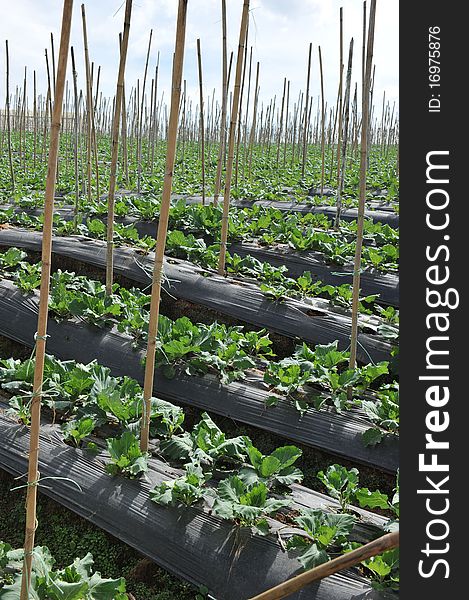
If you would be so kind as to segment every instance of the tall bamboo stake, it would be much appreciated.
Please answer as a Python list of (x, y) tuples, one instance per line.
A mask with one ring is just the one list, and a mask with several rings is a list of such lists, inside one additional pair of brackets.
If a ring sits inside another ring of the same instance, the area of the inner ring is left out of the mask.
[(120, 52), (119, 68), (118, 73), (112, 131), (111, 161), (109, 191), (108, 198), (107, 233), (106, 274), (106, 292), (109, 296), (112, 292), (113, 278), (114, 208), (117, 167), (118, 157), (119, 133), (124, 82), (124, 78), (129, 35), (132, 4), (132, 0), (126, 0), (122, 41)]
[(242, 113), (243, 107), (243, 97), (244, 93), (246, 72), (247, 58), (247, 42), (249, 31), (249, 20), (248, 22), (246, 34), (245, 49), (244, 55), (242, 76), (240, 93), (240, 97), (238, 111), (238, 120), (237, 133), (235, 136), (236, 149), (235, 158), (235, 169), (234, 167), (235, 185), (237, 188), (238, 184), (239, 155), (240, 150), (241, 134)]
[(223, 275), (225, 268), (227, 238), (230, 201), (231, 183), (233, 167), (235, 135), (239, 105), (241, 76), (242, 72), (244, 50), (248, 23), (249, 7), (249, 0), (244, 0), (239, 39), (235, 80), (230, 121), (228, 149), (228, 157), (227, 159), (223, 211), (219, 261), (218, 266), (218, 273)]
[[(350, 358), (349, 365), (351, 369), (355, 368), (356, 362), (358, 334), (358, 316), (359, 300), (361, 259), (363, 239), (365, 205), (366, 191), (366, 180), (368, 145), (369, 103), (371, 73), (373, 53), (376, 6), (376, 0), (371, 0), (368, 29), (365, 76), (363, 84), (362, 113), (361, 143), (360, 154), (360, 180), (356, 248), (354, 264), (352, 310), (352, 320), (351, 339)], [(349, 388), (349, 397), (353, 389)]]
[(288, 142), (288, 134), (289, 112), (289, 108), (290, 86), (290, 80), (288, 80), (287, 83), (286, 107), (285, 124), (284, 148), (283, 151), (283, 167), (285, 167), (286, 161), (286, 154)]
[(308, 57), (307, 80), (306, 92), (305, 101), (304, 124), (303, 137), (303, 146), (302, 169), (302, 177), (304, 179), (307, 154), (307, 139), (308, 119), (309, 97), (310, 77), (311, 65), (312, 43), (310, 43), (309, 48)]
[[(128, 165), (127, 138), (127, 116), (125, 98), (125, 79), (122, 84), (122, 100), (121, 109), (122, 117), (121, 121), (122, 139), (122, 153), (123, 175), (126, 185), (129, 180)], [(119, 47), (121, 53), (122, 39), (122, 35), (120, 32), (119, 37)]]
[(365, 79), (366, 59), (366, 42), (367, 20), (367, 4), (366, 0), (363, 0), (363, 15), (362, 38), (362, 94), (362, 98), (364, 94)]
[(20, 600), (28, 600), (31, 578), (32, 556), (34, 544), (36, 525), (36, 510), (37, 486), (40, 475), (38, 469), (39, 440), (41, 401), (46, 344), (48, 307), (51, 264), (52, 233), (56, 172), (60, 133), (63, 99), (70, 35), (73, 0), (64, 0), (57, 78), (51, 127), (47, 178), (46, 183), (42, 245), (41, 281), (38, 314), (38, 328), (36, 336), (36, 351), (33, 392), (31, 403), (31, 420), (26, 508), (26, 519), (23, 573)]
[(250, 52), (249, 66), (248, 77), (248, 84), (246, 105), (246, 109), (244, 123), (243, 140), (242, 144), (243, 150), (243, 168), (242, 175), (244, 180), (245, 175), (246, 157), (247, 159), (246, 152), (247, 130), (248, 125), (249, 109), (250, 96), (251, 84), (252, 60), (252, 53), (253, 49), (251, 45)]
[(363, 561), (399, 546), (399, 530), (385, 535), (341, 556), (320, 565), (270, 589), (250, 599), (251, 600), (280, 600), (302, 589), (313, 582), (323, 579), (340, 571), (358, 565)]
[(5, 41), (6, 49), (6, 109), (7, 131), (8, 152), (9, 156), (10, 177), (12, 190), (14, 190), (15, 186), (15, 181), (12, 157), (11, 134), (10, 107), (9, 75), (9, 53), (8, 40)]
[[(21, 109), (18, 105), (19, 113), (19, 123), (18, 121), (19, 129), (19, 144), (18, 151), (19, 161), (21, 161), (23, 154), (23, 147), (22, 143), (23, 139), (23, 122), (25, 114), (25, 109), (27, 90), (26, 91), (27, 81), (27, 68), (25, 67), (23, 83), (23, 91), (22, 96)], [(26, 144), (26, 139), (24, 139), (24, 143)], [(26, 148), (25, 151), (26, 154)]]
[(214, 205), (217, 206), (221, 185), (222, 167), (224, 162), (225, 152), (226, 130), (227, 94), (228, 96), (227, 73), (227, 34), (226, 11), (226, 0), (222, 0), (222, 100), (220, 124), (220, 137), (218, 153), (217, 167), (214, 190)]
[(92, 174), (91, 158), (92, 148), (92, 116), (93, 112), (90, 67), (86, 24), (85, 5), (81, 4), (83, 38), (85, 62), (86, 90), (87, 118), (87, 181), (87, 188), (88, 200), (91, 204), (92, 194), (91, 182)]
[(179, 0), (177, 22), (176, 37), (172, 78), (172, 93), (168, 132), (166, 162), (161, 204), (157, 235), (157, 242), (153, 272), (148, 337), (144, 383), (144, 407), (141, 424), (140, 449), (145, 453), (148, 449), (151, 403), (153, 392), (154, 371), (161, 290), (161, 282), (164, 254), (167, 232), (173, 174), (176, 148), (178, 121), (184, 53), (187, 7), (187, 0)]
[(37, 99), (36, 76), (36, 72), (37, 71), (33, 70), (33, 165), (35, 169), (36, 163), (37, 139)]
[(56, 88), (56, 73), (55, 58), (55, 54), (54, 39), (52, 31), (50, 35), (51, 41), (51, 46), (52, 68), (52, 87), (54, 98), (55, 100)]
[(74, 158), (75, 180), (75, 195), (74, 218), (74, 231), (76, 232), (78, 224), (79, 202), (79, 186), (78, 163), (78, 150), (79, 130), (78, 100), (77, 79), (77, 75), (75, 63), (74, 50), (72, 45), (71, 50), (72, 73), (73, 79), (74, 105)]
[(340, 176), (341, 156), (342, 130), (343, 106), (343, 71), (344, 67), (343, 62), (343, 8), (340, 6), (340, 12), (339, 57), (339, 66), (340, 70), (339, 79), (338, 106), (338, 131), (337, 154), (337, 188), (339, 185)]
[(277, 169), (279, 164), (280, 149), (281, 139), (283, 131), (283, 125), (284, 111), (286, 91), (286, 87), (287, 81), (286, 76), (284, 79), (282, 99), (281, 107), (280, 120), (278, 131), (277, 147), (276, 164)]
[(251, 175), (252, 161), (253, 151), (255, 140), (256, 128), (257, 110), (259, 95), (259, 72), (260, 64), (261, 63), (257, 62), (256, 71), (256, 75), (254, 97), (253, 115), (249, 140), (249, 156), (248, 177), (250, 181)]
[(185, 152), (186, 125), (186, 114), (187, 94), (187, 90), (186, 79), (184, 79), (183, 84), (182, 108), (181, 129), (181, 145), (182, 149), (181, 156), (181, 160), (182, 174), (184, 174), (185, 164), (184, 160)]
[(199, 87), (200, 116), (200, 129), (199, 127), (201, 142), (201, 156), (202, 178), (202, 204), (205, 205), (205, 142), (204, 119), (204, 110), (203, 87), (202, 66), (200, 42), (199, 37), (197, 40), (197, 57), (198, 65)]
[(139, 194), (141, 190), (141, 182), (142, 168), (141, 164), (142, 160), (142, 138), (143, 116), (143, 110), (145, 95), (145, 91), (149, 58), (151, 48), (152, 34), (152, 28), (150, 31), (149, 41), (147, 51), (143, 81), (141, 99), (138, 136), (137, 143), (137, 167), (138, 171), (137, 178), (137, 190)]
[(349, 116), (350, 95), (353, 49), (353, 37), (350, 42), (346, 82), (346, 86), (344, 103), (345, 107), (343, 130), (342, 157), (341, 162), (340, 174), (337, 193), (337, 198), (335, 224), (335, 228), (339, 228), (342, 203), (342, 195), (344, 184), (346, 165), (346, 155), (348, 142)]
[(153, 113), (152, 134), (151, 162), (151, 172), (153, 175), (154, 166), (155, 150), (155, 146), (157, 150), (158, 135), (159, 113), (157, 109), (158, 80), (159, 64), (159, 59), (160, 55), (158, 51), (157, 59), (157, 63), (155, 69), (155, 81), (154, 100)]
[(324, 185), (325, 163), (325, 117), (324, 94), (323, 70), (321, 49), (319, 45), (318, 49), (319, 53), (320, 79), (321, 91), (321, 177), (320, 192), (321, 198), (323, 195)]

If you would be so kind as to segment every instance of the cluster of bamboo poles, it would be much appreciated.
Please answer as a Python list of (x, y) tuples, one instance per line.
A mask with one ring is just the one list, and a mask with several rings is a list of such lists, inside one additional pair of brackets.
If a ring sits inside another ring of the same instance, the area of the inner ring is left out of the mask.
[[(111, 294), (113, 279), (113, 250), (114, 202), (120, 156), (125, 163), (125, 153), (135, 153), (137, 169), (137, 187), (141, 186), (144, 159), (147, 167), (153, 162), (157, 139), (166, 139), (166, 158), (153, 273), (140, 438), (142, 452), (148, 451), (150, 418), (163, 265), (172, 185), (178, 138), (183, 153), (185, 141), (200, 140), (202, 157), (206, 151), (205, 144), (212, 144), (218, 157), (215, 185), (215, 198), (223, 191), (223, 210), (219, 273), (224, 275), (231, 186), (240, 173), (240, 146), (244, 147), (244, 164), (251, 172), (252, 146), (265, 143), (276, 162), (285, 161), (287, 144), (291, 145), (304, 172), (306, 163), (308, 146), (314, 139), (321, 144), (321, 186), (324, 182), (326, 150), (334, 154), (338, 186), (342, 185), (348, 144), (357, 146), (360, 154), (360, 188), (357, 250), (355, 260), (353, 310), (350, 365), (354, 367), (356, 354), (358, 302), (368, 146), (373, 141), (378, 142), (383, 152), (397, 133), (395, 118), (384, 98), (380, 127), (372, 133), (372, 64), (376, 0), (372, 0), (368, 26), (364, 9), (362, 110), (360, 121), (358, 116), (356, 87), (351, 120), (349, 111), (353, 39), (350, 44), (347, 74), (343, 91), (343, 63), (342, 10), (340, 14), (340, 79), (337, 105), (328, 118), (324, 97), (321, 48), (318, 48), (321, 82), (321, 103), (316, 120), (311, 118), (313, 99), (309, 95), (311, 71), (312, 44), (309, 48), (306, 94), (301, 94), (289, 113), (289, 82), (284, 78), (281, 106), (275, 113), (275, 97), (266, 109), (259, 107), (259, 63), (257, 63), (254, 90), (251, 94), (252, 50), (248, 51), (249, 0), (243, 0), (243, 5), (236, 62), (231, 58), (228, 67), (226, 41), (226, 4), (222, 1), (223, 72), (221, 107), (214, 105), (214, 93), (204, 113), (202, 56), (200, 40), (197, 40), (199, 87), (199, 105), (193, 113), (185, 92), (187, 83), (183, 79), (187, 0), (179, 0), (169, 112), (158, 94), (158, 59), (148, 104), (145, 92), (152, 36), (150, 31), (143, 81), (131, 91), (129, 103), (125, 102), (125, 68), (131, 21), (132, 0), (126, 0), (123, 30), (119, 40), (119, 68), (115, 95), (112, 103), (99, 96), (100, 67), (94, 80), (94, 68), (89, 59), (85, 7), (81, 5), (86, 81), (86, 89), (78, 94), (75, 55), (69, 45), (73, 0), (64, 0), (60, 45), (56, 69), (53, 39), (51, 35), (52, 76), (48, 75), (48, 89), (45, 97), (36, 97), (36, 78), (34, 73), (33, 115), (29, 113), (25, 75), (23, 89), (13, 96), (14, 112), (11, 107), (8, 83), (1, 144), (8, 143), (12, 183), (14, 178), (11, 138), (12, 128), (18, 133), (18, 149), (20, 162), (27, 153), (25, 132), (33, 130), (33, 158), (47, 163), (42, 254), (42, 265), (31, 416), (30, 448), (27, 489), (25, 547), (21, 600), (28, 600), (36, 525), (36, 498), (40, 476), (38, 465), (41, 400), (46, 349), (54, 201), (61, 134), (69, 134), (76, 175), (76, 186), (80, 178), (87, 194), (99, 193), (99, 180), (92, 191), (91, 181), (93, 165), (97, 173), (100, 165), (99, 136), (111, 136), (110, 170), (107, 182), (107, 253), (106, 290)], [(72, 65), (73, 97), (66, 84), (67, 59), (70, 54)], [(83, 170), (79, 179), (78, 170), (80, 139), (83, 146)], [(233, 90), (229, 92), (229, 82), (233, 66)], [(7, 42), (7, 83), (9, 78)], [(249, 103), (252, 96), (254, 105), (251, 112)], [(222, 187), (222, 168), (226, 173)], [(203, 190), (206, 171), (202, 171)], [(282, 596), (262, 595), (267, 599)], [(50, 129), (49, 143), (44, 142)]]
[[(340, 45), (339, 86), (335, 103), (330, 106), (325, 102), (321, 48), (318, 48), (319, 75), (321, 92), (316, 99), (310, 92), (312, 73), (312, 43), (309, 47), (305, 91), (300, 90), (296, 99), (291, 98), (290, 80), (284, 77), (280, 102), (275, 96), (267, 102), (260, 100), (261, 63), (253, 64), (253, 47), (248, 44), (248, 29), (244, 46), (235, 137), (234, 185), (252, 177), (253, 150), (282, 167), (300, 164), (303, 178), (307, 172), (308, 149), (312, 146), (320, 146), (322, 159), (320, 187), (337, 172), (337, 186), (340, 182), (341, 162), (358, 159), (362, 126), (357, 82), (352, 89), (351, 48), (344, 93), (343, 34), (343, 17), (340, 11)], [(85, 9), (83, 5), (82, 14), (85, 83), (84, 90), (77, 87), (78, 73), (73, 46), (71, 50), (72, 82), (66, 81), (63, 103), (61, 157), (65, 170), (74, 165), (79, 194), (100, 199), (100, 174), (106, 171), (108, 156), (99, 151), (101, 141), (109, 139), (112, 133), (116, 98), (106, 98), (100, 88), (101, 67), (91, 60), (87, 37)], [(197, 41), (199, 97), (196, 103), (187, 94), (187, 81), (183, 80), (178, 131), (178, 163), (184, 173), (187, 144), (198, 143), (201, 168), (201, 189), (204, 201), (208, 168), (216, 162), (217, 168), (213, 183), (215, 203), (219, 197), (222, 181), (222, 169), (226, 167), (226, 134), (229, 128), (233, 103), (233, 52), (228, 60), (226, 37), (226, 6), (222, 1), (223, 51), (223, 73), (221, 103), (216, 96), (216, 89), (204, 99), (202, 67), (203, 58), (200, 40)], [(10, 93), (9, 50), (6, 41), (6, 90), (5, 109), (0, 112), (0, 151), (9, 157), (11, 186), (14, 190), (16, 168), (26, 170), (30, 161), (45, 165), (47, 158), (47, 141), (56, 89), (56, 73), (54, 39), (51, 33), (50, 48), (44, 51), (48, 90), (38, 95), (35, 70), (32, 75), (32, 92), (26, 66), (22, 85), (17, 85), (14, 93)], [(158, 151), (158, 141), (168, 140), (169, 112), (163, 93), (158, 90), (159, 54), (151, 81), (147, 84), (152, 37), (150, 33), (143, 78), (131, 87), (127, 100), (123, 81), (119, 155), (121, 180), (124, 185), (129, 184), (129, 163), (135, 166), (137, 191), (141, 191), (142, 177), (154, 175)], [(398, 118), (395, 103), (391, 106), (384, 93), (379, 112), (373, 104), (374, 68), (370, 85), (368, 143), (377, 146), (385, 157), (397, 143), (399, 133)], [(27, 143), (28, 134), (33, 142)], [(325, 174), (326, 162), (330, 165)]]

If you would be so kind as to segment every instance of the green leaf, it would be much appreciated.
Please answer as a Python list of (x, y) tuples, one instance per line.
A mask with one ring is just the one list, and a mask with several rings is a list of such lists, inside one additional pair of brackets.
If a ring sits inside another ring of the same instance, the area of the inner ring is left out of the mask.
[(305, 552), (298, 557), (299, 560), (305, 570), (311, 569), (330, 560), (329, 556), (325, 550), (320, 550), (313, 542)]
[(374, 446), (381, 442), (383, 438), (383, 433), (380, 429), (376, 428), (370, 428), (362, 433), (362, 439), (365, 446)]
[(251, 464), (256, 468), (259, 472), (262, 466), (263, 456), (261, 452), (256, 448), (254, 446), (250, 445), (247, 449), (248, 454)]
[(391, 565), (387, 564), (381, 555), (379, 555), (362, 562), (366, 567), (381, 578), (385, 577), (391, 573)]
[(99, 573), (94, 573), (89, 582), (89, 589), (88, 596), (89, 600), (116, 600), (120, 594), (125, 592), (125, 581), (123, 578), (115, 579), (103, 579)]
[(283, 485), (288, 486), (292, 485), (293, 483), (297, 483), (301, 482), (303, 478), (303, 474), (301, 470), (292, 466), (285, 468), (280, 473), (276, 475), (276, 480), (279, 484)]
[(48, 586), (47, 597), (53, 600), (81, 600), (84, 598), (88, 597), (87, 594), (89, 587), (86, 581), (69, 582), (54, 578), (52, 583)]
[(270, 528), (266, 519), (260, 519), (253, 525), (254, 532), (260, 535), (264, 536), (269, 534), (270, 530)]
[(245, 486), (243, 482), (237, 476), (233, 476), (223, 481), (219, 484), (217, 491), (219, 497), (223, 500), (233, 503), (238, 503), (240, 498), (244, 494), (245, 490)]
[(271, 455), (263, 458), (260, 468), (260, 476), (267, 478), (271, 476), (275, 473), (279, 471), (281, 467), (280, 461), (274, 456)]
[(349, 369), (342, 372), (338, 379), (338, 383), (340, 387), (344, 387), (349, 386), (356, 382), (360, 378), (360, 374), (357, 370), (353, 369)]
[(280, 400), (280, 398), (279, 396), (269, 395), (266, 399), (265, 403), (267, 407), (270, 407), (277, 406)]
[(281, 470), (285, 469), (290, 466), (294, 464), (302, 454), (301, 450), (295, 446), (291, 445), (277, 448), (271, 454), (271, 456), (279, 460)]
[(268, 489), (264, 483), (259, 483), (251, 488), (248, 492), (240, 497), (240, 503), (244, 505), (254, 506), (260, 508), (264, 506), (266, 502)]
[(193, 451), (194, 445), (193, 441), (189, 433), (186, 432), (178, 436), (174, 436), (170, 439), (161, 441), (160, 448), (166, 457), (171, 460), (183, 462), (189, 460), (190, 457)]
[(388, 509), (389, 505), (388, 496), (382, 493), (377, 490), (372, 492), (367, 488), (360, 488), (355, 492), (355, 496), (361, 508), (362, 507)]

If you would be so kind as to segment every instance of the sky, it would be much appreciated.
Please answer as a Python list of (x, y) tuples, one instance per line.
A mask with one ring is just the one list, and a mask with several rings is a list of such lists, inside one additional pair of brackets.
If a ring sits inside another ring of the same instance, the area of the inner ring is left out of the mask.
[[(253, 60), (252, 78), (254, 87), (255, 63), (260, 61), (260, 101), (268, 102), (275, 95), (279, 104), (282, 93), (284, 76), (290, 81), (290, 101), (292, 106), (301, 90), (305, 90), (309, 43), (312, 43), (312, 58), (310, 92), (316, 104), (320, 93), (318, 46), (321, 46), (324, 77), (324, 93), (329, 106), (335, 103), (339, 78), (339, 9), (343, 6), (344, 60), (346, 65), (350, 38), (354, 36), (354, 60), (352, 80), (361, 86), (362, 0), (251, 0), (248, 47), (252, 46)], [(5, 103), (5, 40), (8, 40), (10, 59), (10, 89), (14, 92), (16, 85), (22, 85), (25, 65), (27, 67), (28, 89), (32, 92), (32, 71), (36, 69), (39, 93), (46, 93), (45, 47), (50, 52), (50, 33), (53, 32), (57, 60), (62, 12), (62, 0), (14, 0), (2, 14), (0, 25), (1, 54), (0, 107)], [(167, 100), (170, 95), (171, 60), (174, 46), (178, 0), (134, 0), (132, 14), (126, 72), (126, 88), (143, 79), (150, 28), (153, 32), (147, 87), (148, 94), (159, 52), (160, 64), (158, 87)], [(221, 0), (188, 0), (184, 72), (188, 94), (197, 104), (198, 82), (196, 39), (201, 41), (204, 98), (208, 98), (216, 87), (216, 98), (221, 84)], [(123, 25), (124, 0), (85, 0), (90, 60), (101, 66), (100, 88), (105, 96), (112, 97), (115, 92), (118, 66), (118, 34)], [(377, 0), (374, 58), (376, 69), (374, 99), (379, 115), (384, 92), (391, 104), (398, 106), (398, 22), (399, 0)], [(72, 21), (71, 44), (74, 48), (78, 74), (78, 85), (84, 89), (84, 59), (80, 2), (75, 0)], [(227, 0), (228, 56), (232, 49), (236, 60), (242, 4), (242, 0)]]

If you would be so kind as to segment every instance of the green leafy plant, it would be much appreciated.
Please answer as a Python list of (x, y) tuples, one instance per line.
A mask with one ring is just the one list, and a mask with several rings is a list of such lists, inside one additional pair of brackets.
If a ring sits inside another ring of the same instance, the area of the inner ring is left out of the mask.
[(186, 462), (191, 460), (198, 464), (203, 465), (209, 468), (235, 465), (244, 461), (250, 441), (247, 437), (241, 436), (230, 438), (219, 428), (207, 413), (202, 413), (200, 421), (196, 424), (191, 432), (186, 432), (178, 436), (174, 436), (167, 440), (161, 442), (160, 447), (166, 457), (179, 462)]
[(120, 438), (111, 438), (107, 440), (107, 446), (112, 462), (106, 465), (106, 471), (112, 475), (123, 474), (132, 478), (144, 473), (148, 470), (147, 462), (148, 454), (144, 453), (140, 449), (138, 439), (131, 432), (125, 431)]
[(205, 484), (211, 473), (205, 473), (199, 465), (191, 463), (186, 466), (184, 475), (176, 479), (161, 484), (150, 491), (150, 498), (155, 502), (159, 504), (176, 506), (181, 505), (189, 506), (194, 504), (200, 500), (203, 496), (205, 491)]
[(277, 448), (270, 455), (265, 456), (256, 448), (252, 444), (248, 446), (247, 451), (251, 465), (242, 467), (239, 472), (239, 477), (246, 485), (251, 486), (260, 482), (264, 483), (269, 489), (277, 485), (287, 486), (302, 480), (303, 474), (298, 468), (294, 467), (294, 463), (300, 458), (302, 451), (294, 446), (285, 446)]
[[(114, 579), (105, 579), (97, 572), (92, 572), (93, 556), (89, 553), (81, 559), (77, 559), (70, 565), (62, 569), (55, 570), (53, 567), (55, 562), (47, 547), (38, 546), (33, 549), (31, 582), (29, 592), (30, 596), (36, 600), (125, 600), (129, 597), (125, 592), (126, 587), (124, 578)], [(24, 553), (23, 549), (12, 550), (10, 546), (0, 542), (0, 579), (2, 573), (2, 569), (9, 568), (12, 573), (10, 578), (12, 582), (0, 587), (0, 599), (5, 600), (16, 600), (20, 594), (22, 576), (21, 573)]]
[(266, 484), (261, 482), (248, 487), (238, 476), (233, 476), (220, 482), (218, 486), (212, 510), (214, 514), (228, 520), (232, 521), (241, 526), (251, 527), (258, 533), (264, 535), (268, 533), (269, 527), (266, 517), (273, 515), (290, 504), (290, 500), (281, 500), (268, 497), (268, 488)]
[(329, 547), (339, 552), (347, 543), (348, 539), (356, 520), (353, 515), (329, 513), (316, 509), (302, 509), (300, 515), (294, 518), (295, 523), (303, 530), (304, 534), (291, 536), (287, 543), (287, 549), (295, 552), (304, 569), (310, 569), (330, 560), (328, 551)]
[(84, 416), (77, 420), (68, 421), (63, 425), (62, 430), (64, 434), (64, 441), (71, 441), (76, 447), (80, 446), (81, 442), (92, 433), (96, 426), (96, 420), (92, 417), (88, 417)]

